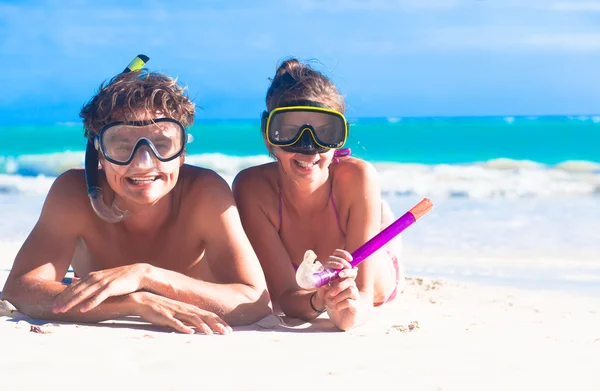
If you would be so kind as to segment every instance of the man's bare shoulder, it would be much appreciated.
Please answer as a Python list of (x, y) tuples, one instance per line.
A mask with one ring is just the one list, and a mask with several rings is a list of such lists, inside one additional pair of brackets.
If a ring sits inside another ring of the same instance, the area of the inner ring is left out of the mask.
[(230, 192), (229, 186), (225, 179), (214, 170), (190, 165), (183, 165), (181, 169), (179, 179), (182, 183), (185, 194), (192, 194), (195, 196), (209, 196), (215, 193)]
[(181, 169), (179, 179), (181, 186), (181, 194), (184, 207), (187, 212), (194, 215), (200, 214), (205, 216), (222, 213), (229, 208), (234, 205), (233, 195), (230, 187), (226, 180), (213, 170), (196, 166), (184, 165)]
[(47, 203), (51, 202), (52, 204), (63, 205), (72, 208), (76, 208), (84, 206), (88, 206), (87, 188), (84, 169), (71, 169), (58, 176), (50, 188), (47, 198)]
[(84, 170), (78, 169), (73, 169), (65, 172), (57, 177), (52, 185), (44, 202), (40, 219), (40, 224), (44, 225), (49, 224), (53, 227), (60, 227), (60, 229), (64, 229), (68, 227), (70, 231), (78, 232), (85, 226), (92, 211), (87, 194), (87, 189)]

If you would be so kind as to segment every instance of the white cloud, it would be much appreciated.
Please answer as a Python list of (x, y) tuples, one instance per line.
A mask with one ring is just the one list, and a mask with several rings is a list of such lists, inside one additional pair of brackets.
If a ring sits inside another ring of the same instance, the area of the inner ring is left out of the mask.
[[(415, 10), (425, 10), (430, 9), (439, 10), (455, 8), (465, 1), (457, 0), (329, 0), (325, 1), (319, 0), (306, 0), (299, 2), (292, 0), (287, 2), (288, 6), (292, 9), (300, 9), (304, 11), (325, 11), (332, 12), (367, 11)], [(476, 3), (479, 0), (471, 0)]]
[(559, 11), (589, 12), (600, 12), (600, 1), (572, 1), (568, 2), (560, 2), (552, 3), (545, 6), (548, 9)]
[(572, 51), (600, 51), (600, 33), (582, 33), (574, 34), (535, 34), (524, 37), (523, 44), (535, 47), (543, 48), (547, 48), (555, 50)]
[(427, 53), (470, 52), (474, 51), (492, 53), (539, 52), (562, 53), (587, 52), (600, 52), (600, 33), (589, 32), (573, 33), (556, 32), (540, 33), (534, 28), (529, 28), (509, 26), (472, 26), (474, 27), (430, 28), (406, 37), (399, 37), (389, 36), (385, 39), (379, 39), (372, 37), (365, 37), (361, 38), (351, 37), (345, 40), (341, 46), (345, 52), (379, 56), (396, 55), (404, 53)]
[(314, 11), (323, 11), (340, 13), (361, 11), (366, 12), (391, 11), (442, 11), (455, 9), (470, 10), (486, 10), (491, 11), (520, 9), (558, 11), (587, 12), (600, 11), (600, 0), (572, 0), (568, 1), (562, 0), (448, 0), (329, 0), (325, 1), (319, 0), (306, 0), (299, 2), (295, 0), (286, 0), (286, 6), (291, 10)]
[(525, 28), (502, 27), (486, 28), (477, 27), (468, 29), (450, 30), (437, 30), (424, 40), (423, 44), (443, 50), (452, 49), (456, 50), (465, 49), (473, 49), (487, 51), (496, 51), (535, 50), (557, 52), (600, 52), (600, 33), (591, 32), (569, 33), (555, 32), (541, 33)]

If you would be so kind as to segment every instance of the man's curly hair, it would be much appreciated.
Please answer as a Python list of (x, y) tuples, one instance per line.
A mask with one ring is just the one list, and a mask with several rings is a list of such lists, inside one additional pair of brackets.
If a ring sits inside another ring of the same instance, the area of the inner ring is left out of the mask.
[(195, 112), (195, 106), (186, 94), (186, 89), (180, 86), (174, 78), (160, 73), (150, 72), (146, 69), (120, 74), (111, 79), (107, 84), (102, 83), (97, 94), (81, 109), (80, 116), (83, 120), (86, 138), (92, 138), (99, 133), (102, 128), (111, 122), (120, 121), (132, 121), (139, 120), (141, 113), (149, 114), (152, 118), (159, 113), (166, 117), (177, 119), (186, 129), (193, 124)]

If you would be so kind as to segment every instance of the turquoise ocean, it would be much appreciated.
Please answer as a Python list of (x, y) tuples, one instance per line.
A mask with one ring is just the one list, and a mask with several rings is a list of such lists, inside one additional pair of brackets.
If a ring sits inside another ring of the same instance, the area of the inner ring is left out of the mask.
[[(433, 164), (471, 164), (487, 162), (497, 159), (526, 160), (549, 166), (553, 166), (570, 161), (600, 163), (600, 116), (556, 116), (552, 117), (485, 117), (371, 118), (351, 120), (350, 136), (346, 146), (352, 148), (353, 154), (373, 162)], [(0, 173), (33, 176), (40, 174), (50, 174), (44, 166), (36, 168), (34, 161), (45, 156), (73, 152), (83, 152), (85, 148), (82, 126), (78, 123), (59, 123), (50, 125), (0, 126)], [(238, 157), (266, 155), (258, 120), (197, 120), (190, 130), (195, 140), (187, 146), (190, 155), (214, 153)]]
[[(600, 293), (600, 115), (585, 116), (493, 117), (366, 118), (352, 119), (348, 143), (353, 155), (373, 163), (379, 173), (383, 196), (398, 216), (424, 197), (431, 198), (435, 209), (403, 234), (405, 249), (403, 258), (409, 275), (414, 274), (546, 289), (561, 289), (596, 294)], [(11, 260), (38, 218), (46, 194), (54, 179), (68, 168), (83, 167), (85, 140), (81, 123), (59, 123), (50, 125), (26, 125), (0, 126), (0, 256)], [(199, 120), (189, 129), (195, 140), (188, 145), (187, 163), (214, 169), (230, 183), (242, 168), (270, 161), (263, 143), (258, 119), (240, 120)]]

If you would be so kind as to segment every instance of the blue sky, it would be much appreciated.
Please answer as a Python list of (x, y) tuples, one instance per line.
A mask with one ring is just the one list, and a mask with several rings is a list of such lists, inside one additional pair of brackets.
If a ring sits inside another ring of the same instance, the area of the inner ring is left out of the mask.
[(177, 76), (201, 108), (197, 118), (257, 118), (264, 107), (264, 95), (278, 62), (289, 56), (317, 60), (316, 66), (335, 81), (347, 99), (350, 117), (410, 116), (595, 114), (600, 112), (600, 0), (375, 0), (233, 1), (219, 0), (197, 1), (88, 1), (84, 0), (0, 1), (0, 123), (50, 123), (78, 120), (78, 110), (91, 96), (101, 82), (119, 72), (138, 52), (150, 56), (149, 69)]

